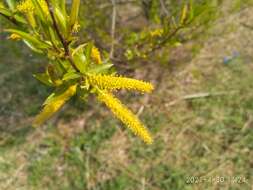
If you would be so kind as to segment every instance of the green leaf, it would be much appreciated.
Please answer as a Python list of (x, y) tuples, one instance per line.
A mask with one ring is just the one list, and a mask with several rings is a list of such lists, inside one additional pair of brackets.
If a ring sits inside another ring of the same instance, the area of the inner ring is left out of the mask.
[(67, 90), (68, 86), (64, 86), (64, 85), (59, 87), (44, 101), (43, 105), (47, 105), (54, 101)]
[(59, 86), (63, 84), (62, 83), (61, 77), (57, 71), (56, 65), (49, 64), (47, 67), (47, 72), (51, 80), (54, 84), (55, 86)]
[(23, 40), (26, 45), (32, 50), (35, 52), (40, 53), (40, 54), (44, 52), (40, 50), (33, 46), (34, 45), (29, 42), (25, 40)]
[(59, 25), (62, 32), (66, 37), (67, 27), (67, 23), (66, 18), (65, 16), (59, 8), (55, 7), (55, 14), (58, 25)]
[(27, 21), (25, 20), (26, 19), (18, 15), (14, 15), (14, 17), (16, 20), (17, 21), (23, 24), (27, 24)]
[(45, 122), (48, 119), (53, 116), (53, 114), (60, 110), (63, 105), (74, 95), (76, 94), (76, 90), (77, 86), (75, 83), (75, 85), (69, 86), (63, 91), (59, 94), (58, 95), (56, 94), (51, 97), (50, 96), (50, 101), (47, 99), (48, 100), (42, 111), (35, 117), (33, 124), (34, 126), (38, 126)]
[(78, 47), (73, 51), (72, 55), (75, 63), (75, 64), (80, 71), (80, 72), (84, 74), (86, 72), (87, 68), (87, 63), (88, 65), (87, 58), (84, 53), (83, 48), (84, 45), (82, 45)]
[(79, 54), (75, 56), (74, 59), (76, 67), (80, 70), (81, 73), (85, 74), (85, 73), (87, 69), (86, 58), (84, 54)]
[(64, 70), (69, 72), (69, 70), (75, 71), (71, 65), (70, 64), (68, 60), (61, 60), (61, 65), (64, 69)]
[(52, 63), (55, 67), (55, 69), (59, 76), (62, 78), (62, 77), (67, 71), (64, 67), (62, 61), (63, 60), (55, 60), (57, 61), (53, 61)]
[(78, 46), (78, 47), (73, 50), (72, 55), (73, 56), (81, 50), (83, 50), (84, 47), (87, 46), (87, 43), (83, 44), (82, 44)]
[(15, 9), (15, 2), (17, 1), (13, 0), (6, 0), (7, 3), (10, 9), (13, 10)]
[(81, 77), (81, 75), (77, 73), (72, 72), (70, 73), (66, 73), (63, 77), (63, 81), (65, 81), (79, 78)]
[(36, 79), (45, 84), (49, 86), (54, 86), (54, 85), (51, 80), (48, 74), (44, 73), (39, 73), (41, 74), (35, 74), (33, 75)]
[(49, 28), (50, 28), (52, 24), (52, 20), (50, 16), (46, 16), (46, 15), (43, 10), (41, 6), (41, 2), (40, 4), (38, 0), (31, 0), (35, 8), (36, 15), (40, 18), (36, 20), (40, 25), (40, 27), (47, 37), (50, 38)]
[(67, 16), (66, 13), (66, 0), (58, 0), (58, 4), (62, 12), (65, 16)]
[(43, 105), (44, 106), (51, 102), (55, 95), (54, 91), (52, 94), (50, 94), (44, 102)]
[(77, 22), (78, 18), (79, 11), (80, 5), (80, 0), (73, 0), (71, 11), (70, 20), (70, 31), (76, 22)]
[(32, 0), (32, 2), (35, 8), (36, 14), (37, 15), (39, 16), (40, 20), (41, 21), (45, 23), (46, 23), (47, 19), (40, 4), (38, 0)]
[(50, 41), (56, 45), (57, 46), (59, 44), (56, 36), (55, 30), (50, 27), (49, 26), (48, 31), (50, 39)]
[(187, 17), (188, 11), (188, 5), (186, 4), (185, 3), (182, 9), (180, 20), (180, 24), (184, 24), (185, 21)]
[(5, 8), (0, 8), (0, 13), (7, 16), (11, 16), (12, 14), (12, 12)]
[(189, 7), (190, 5), (190, 19), (191, 21), (194, 17), (194, 10), (193, 5), (194, 7), (193, 2), (193, 0), (190, 0)]
[(0, 14), (2, 14), (8, 17), (9, 17), (13, 16), (15, 19), (17, 21), (23, 24), (27, 24), (26, 19), (25, 21), (25, 17), (24, 19), (23, 17), (16, 14), (14, 16), (13, 13), (11, 11), (3, 7), (1, 7), (0, 10)]
[(89, 68), (88, 73), (91, 74), (104, 74), (108, 73), (109, 69), (114, 65), (112, 64), (106, 63), (108, 64), (91, 65), (93, 66)]
[(92, 44), (94, 43), (88, 43), (85, 49), (85, 52), (84, 52), (86, 56), (87, 60), (87, 64), (89, 65), (91, 61), (90, 59), (91, 55), (91, 52), (94, 45)]
[(5, 31), (19, 35), (22, 38), (34, 46), (36, 47), (34, 48), (41, 49), (46, 49), (50, 47), (50, 45), (34, 37), (30, 34), (19, 30), (13, 29), (6, 29)]

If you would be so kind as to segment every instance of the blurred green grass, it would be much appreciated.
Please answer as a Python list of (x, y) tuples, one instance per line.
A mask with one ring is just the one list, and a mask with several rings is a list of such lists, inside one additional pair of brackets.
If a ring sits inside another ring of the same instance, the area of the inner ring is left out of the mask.
[[(36, 131), (27, 125), (21, 126), (17, 121), (14, 131), (10, 130), (9, 136), (1, 136), (1, 140), (5, 139), (5, 143), (1, 143), (0, 154), (1, 158), (0, 179), (3, 173), (7, 174), (7, 179), (12, 177), (12, 171), (19, 167), (17, 156), (21, 151), (25, 156), (25, 183), (25, 189), (95, 189), (109, 190), (142, 189), (213, 189), (213, 187), (228, 189), (250, 189), (252, 180), (252, 160), (253, 136), (251, 116), (253, 111), (253, 96), (251, 90), (253, 78), (249, 69), (252, 64), (245, 64), (242, 58), (218, 69), (211, 79), (202, 83), (198, 88), (207, 92), (225, 91), (229, 92), (236, 90), (235, 93), (196, 99), (186, 101), (182, 109), (175, 109), (169, 114), (163, 111), (159, 112), (156, 111), (158, 104), (144, 110), (140, 117), (148, 125), (155, 137), (155, 143), (148, 147), (127, 131), (121, 128), (121, 124), (106, 113), (104, 108), (100, 106), (95, 107), (95, 113), (86, 122), (86, 127), (70, 137), (66, 137), (59, 132), (60, 129), (50, 124), (46, 127), (39, 130), (42, 134), (38, 139), (32, 135)], [(39, 95), (36, 90), (27, 91), (27, 88), (36, 88), (37, 83), (32, 80), (24, 80), (24, 78), (18, 78), (20, 86), (26, 84), (31, 87), (25, 87), (17, 93), (12, 94), (14, 98), (7, 104), (11, 109), (16, 106), (22, 105), (21, 114), (24, 118), (29, 118), (35, 114), (32, 107), (24, 108), (23, 102), (17, 103), (16, 96), (28, 97), (39, 96), (29, 99), (30, 103), (39, 105), (39, 98), (43, 98), (45, 94)], [(222, 176), (226, 177), (241, 176), (247, 178), (247, 183), (219, 183), (211, 182), (187, 184), (187, 179), (193, 177), (207, 176), (213, 177)], [(219, 73), (226, 73), (226, 81), (221, 83), (223, 76)], [(11, 81), (6, 78), (8, 84), (18, 82), (13, 79)], [(72, 111), (76, 112), (74, 107), (67, 107)], [(13, 126), (5, 125), (6, 129)], [(1, 117), (10, 117), (1, 114)], [(11, 69), (14, 65), (9, 65)]]

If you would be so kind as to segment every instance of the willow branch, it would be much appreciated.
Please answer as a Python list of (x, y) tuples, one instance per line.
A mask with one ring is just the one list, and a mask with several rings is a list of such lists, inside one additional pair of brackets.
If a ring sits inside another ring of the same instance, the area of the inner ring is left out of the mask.
[(60, 32), (60, 31), (55, 18), (54, 13), (53, 7), (50, 5), (49, 0), (45, 0), (47, 4), (49, 11), (51, 17), (53, 22), (53, 27), (54, 27), (57, 34), (64, 48), (65, 54), (65, 55), (74, 69), (75, 69), (76, 72), (80, 72), (78, 68), (76, 66), (72, 57), (70, 53), (68, 42), (66, 40), (62, 35)]
[(17, 26), (18, 26), (18, 23), (16, 19), (12, 17), (6, 15), (2, 13), (0, 13), (0, 15), (1, 15), (7, 19), (12, 23)]

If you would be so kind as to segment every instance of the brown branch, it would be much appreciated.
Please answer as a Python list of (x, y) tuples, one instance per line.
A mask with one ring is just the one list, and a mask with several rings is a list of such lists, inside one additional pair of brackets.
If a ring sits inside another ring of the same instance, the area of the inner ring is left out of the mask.
[(157, 46), (153, 47), (151, 51), (149, 52), (152, 52), (160, 48), (162, 48), (160, 47), (168, 42), (168, 40), (169, 40), (175, 36), (182, 28), (185, 28), (182, 26), (177, 27), (173, 32), (172, 32), (167, 36), (159, 43), (158, 44)]
[(13, 17), (8, 16), (2, 13), (0, 13), (0, 15), (1, 15), (11, 22), (12, 23), (17, 26), (18, 26), (18, 24), (17, 20)]
[(159, 49), (165, 44), (179, 32), (180, 30), (185, 28), (189, 26), (194, 20), (193, 18), (192, 20), (191, 20), (183, 25), (181, 25), (176, 28), (170, 33), (159, 43), (148, 52), (146, 53), (150, 53)]
[(75, 71), (80, 73), (79, 69), (76, 66), (70, 52), (69, 48), (69, 44), (66, 40), (62, 35), (63, 34), (61, 34), (59, 29), (54, 15), (54, 11), (52, 6), (50, 5), (49, 0), (45, 0), (47, 4), (49, 11), (51, 17), (53, 22), (53, 27), (54, 27), (57, 34), (64, 48), (65, 54), (65, 56), (69, 61), (72, 66), (75, 70)]

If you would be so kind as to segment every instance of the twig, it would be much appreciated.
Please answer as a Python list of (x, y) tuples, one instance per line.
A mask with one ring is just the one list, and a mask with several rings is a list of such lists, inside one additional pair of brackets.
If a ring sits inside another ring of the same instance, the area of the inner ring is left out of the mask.
[(111, 0), (112, 5), (113, 7), (112, 18), (111, 33), (111, 38), (112, 40), (110, 54), (110, 58), (113, 58), (114, 56), (114, 45), (115, 35), (116, 19), (116, 15), (117, 13), (116, 10), (117, 12), (116, 8), (116, 4), (115, 0)]
[(181, 99), (186, 100), (196, 99), (200, 98), (204, 98), (212, 96), (220, 96), (228, 94), (228, 92), (220, 92), (212, 93), (206, 92), (204, 93), (199, 93), (187, 95), (182, 97)]
[(145, 178), (146, 177), (142, 178), (142, 190), (143, 190), (147, 189), (145, 188), (146, 184), (145, 186), (146, 182), (145, 184), (146, 181)]
[(231, 162), (231, 160), (225, 160), (225, 161), (216, 166), (207, 172), (203, 174), (199, 175), (199, 177), (207, 177), (211, 175), (216, 172), (216, 171), (221, 169), (222, 167)]
[(159, 45), (157, 45), (150, 50), (150, 53), (156, 50), (161, 48), (162, 45), (166, 44), (168, 40), (169, 40), (176, 35), (179, 31), (185, 27), (186, 26), (180, 26), (178, 27), (174, 30), (168, 35), (159, 43), (157, 44)]
[(0, 15), (1, 15), (7, 19), (15, 25), (18, 26), (18, 24), (17, 20), (13, 17), (8, 16), (2, 13), (0, 13)]
[(170, 15), (167, 9), (166, 8), (164, 1), (165, 0), (160, 0), (161, 7), (162, 11), (167, 15), (165, 16), (169, 16)]
[(252, 30), (253, 30), (253, 26), (242, 22), (240, 24), (244, 27), (249, 29)]
[(205, 98), (213, 96), (221, 96), (229, 94), (232, 94), (236, 92), (237, 91), (226, 92), (226, 91), (224, 92), (217, 92), (213, 93), (207, 92), (198, 93), (186, 95), (170, 102), (166, 104), (166, 107), (173, 106), (182, 100), (191, 100), (196, 99)]
[[(149, 54), (159, 49), (168, 42), (168, 40), (172, 39), (177, 33), (191, 24), (196, 18), (193, 18), (193, 19), (187, 22), (183, 25), (181, 25), (177, 27), (170, 33), (165, 36), (162, 40), (162, 41), (157, 44), (157, 45), (150, 49), (151, 50), (146, 53)], [(199, 16), (202, 14), (198, 15)]]
[(141, 12), (137, 14), (128, 18), (125, 20), (123, 21), (125, 22), (129, 22), (141, 16), (143, 14)]
[(251, 125), (253, 121), (253, 119), (251, 115), (250, 116), (249, 114), (248, 119), (246, 122), (243, 126), (241, 130), (243, 132), (244, 132), (249, 128), (250, 128)]
[(86, 164), (85, 162), (86, 167), (86, 171), (85, 175), (87, 183), (87, 190), (91, 189), (90, 188), (90, 185), (89, 180), (90, 182), (89, 178), (90, 180), (89, 166), (90, 165), (89, 162), (90, 151), (88, 147), (86, 150), (87, 155), (86, 158)]
[(17, 180), (16, 179), (19, 174), (24, 168), (26, 165), (27, 164), (22, 164), (16, 171), (14, 175), (8, 180), (4, 189), (9, 189), (9, 186), (15, 181), (13, 180)]
[(136, 115), (139, 116), (141, 115), (144, 109), (144, 108), (143, 104), (139, 109)]
[(72, 66), (76, 71), (80, 73), (79, 69), (77, 68), (71, 55), (70, 52), (68, 43), (61, 34), (59, 29), (54, 15), (54, 11), (52, 6), (50, 5), (49, 0), (45, 0), (47, 4), (49, 11), (51, 17), (53, 22), (53, 27), (54, 27), (59, 38), (63, 46), (65, 51), (65, 55), (66, 57), (69, 61)]

